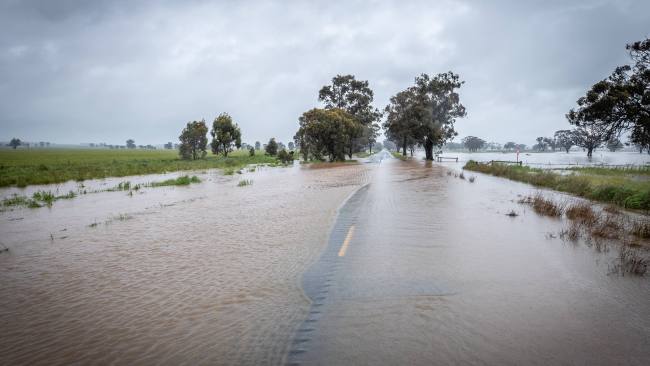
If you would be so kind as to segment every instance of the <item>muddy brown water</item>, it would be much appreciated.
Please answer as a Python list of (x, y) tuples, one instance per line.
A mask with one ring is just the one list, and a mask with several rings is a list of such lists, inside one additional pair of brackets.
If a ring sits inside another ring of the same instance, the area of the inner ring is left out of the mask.
[[(71, 200), (57, 201), (51, 209), (21, 209), (0, 214), (1, 241), (11, 249), (0, 255), (0, 364), (233, 364), (277, 364), (281, 362), (294, 329), (304, 316), (308, 303), (300, 287), (300, 275), (325, 244), (336, 209), (346, 197), (367, 180), (369, 167), (358, 165), (333, 169), (267, 168), (257, 172), (225, 177), (216, 172), (198, 174), (205, 182), (189, 186), (145, 189), (130, 197), (125, 191), (90, 194)], [(239, 179), (252, 179), (253, 186), (237, 187)], [(104, 182), (86, 182), (87, 186), (104, 186)], [(158, 181), (161, 177), (149, 177), (143, 180)]]
[[(474, 183), (447, 175), (447, 169), (457, 170), (460, 164), (441, 165), (391, 160), (376, 164), (341, 166), (331, 169), (279, 168), (225, 177), (216, 172), (198, 173), (204, 182), (188, 187), (151, 188), (129, 197), (124, 191), (91, 194), (69, 201), (57, 201), (52, 209), (22, 210), (0, 213), (1, 241), (11, 248), (0, 256), (0, 364), (294, 364), (315, 365), (354, 364), (643, 364), (650, 356), (650, 280), (608, 273), (617, 249), (599, 252), (583, 243), (567, 243), (547, 235), (566, 227), (566, 221), (541, 217), (516, 202), (518, 197), (536, 192), (530, 186), (476, 173)], [(355, 227), (344, 256), (338, 255), (351, 226)], [(252, 186), (236, 187), (240, 179), (253, 179)], [(514, 209), (520, 215), (513, 218), (504, 214)]]

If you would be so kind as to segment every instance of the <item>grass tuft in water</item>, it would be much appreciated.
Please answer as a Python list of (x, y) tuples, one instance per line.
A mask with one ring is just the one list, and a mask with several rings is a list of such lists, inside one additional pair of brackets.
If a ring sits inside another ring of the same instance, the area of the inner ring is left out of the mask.
[(199, 183), (202, 181), (196, 176), (191, 177), (186, 175), (173, 179), (169, 179), (164, 181), (158, 182), (153, 182), (148, 185), (152, 187), (169, 186), (184, 186), (189, 185), (193, 183)]
[(240, 180), (237, 185), (239, 187), (243, 187), (248, 186), (253, 184), (253, 182), (252, 180), (248, 180), (244, 179), (246, 180)]

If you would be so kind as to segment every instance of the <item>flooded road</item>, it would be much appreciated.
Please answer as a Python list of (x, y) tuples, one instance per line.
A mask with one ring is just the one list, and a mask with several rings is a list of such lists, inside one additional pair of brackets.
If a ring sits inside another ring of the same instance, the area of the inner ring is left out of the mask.
[[(203, 182), (186, 187), (145, 188), (131, 196), (125, 192), (99, 192), (56, 202), (52, 208), (22, 209), (0, 213), (1, 240), (11, 250), (0, 255), (0, 364), (198, 364), (223, 365), (292, 364), (310, 365), (555, 364), (644, 364), (650, 357), (650, 281), (646, 278), (608, 274), (616, 251), (598, 252), (586, 245), (566, 243), (548, 235), (565, 228), (565, 221), (540, 217), (516, 200), (535, 191), (531, 186), (478, 174), (474, 183), (447, 174), (448, 169), (459, 169), (462, 163), (441, 165), (421, 161), (377, 160), (373, 164), (342, 165), (331, 168), (265, 168), (228, 177), (214, 171), (196, 172)], [(86, 182), (88, 186), (113, 186), (117, 181)], [(157, 181), (167, 177), (146, 176), (131, 181)], [(253, 185), (237, 187), (242, 179), (253, 180)], [(520, 215), (514, 218), (504, 215), (512, 209)]]
[[(565, 243), (548, 235), (557, 232), (566, 224), (561, 220), (541, 217), (516, 202), (517, 196), (535, 192), (530, 186), (479, 174), (474, 183), (447, 175), (444, 166), (417, 161), (386, 161), (373, 174), (369, 184), (358, 191), (343, 207), (331, 235), (328, 246), (319, 261), (306, 272), (302, 283), (312, 303), (309, 314), (295, 335), (288, 358), (289, 364), (310, 365), (428, 365), (473, 364), (506, 365), (537, 364), (643, 365), (650, 359), (650, 284), (648, 279), (607, 275), (615, 251), (600, 253), (584, 245)], [(504, 215), (513, 209), (520, 215), (514, 218)]]
[[(204, 182), (190, 186), (143, 189), (131, 196), (124, 192), (103, 192), (55, 202), (51, 209), (21, 209), (0, 213), (0, 239), (11, 251), (0, 254), (0, 365), (137, 364), (240, 365), (279, 364), (285, 356), (292, 334), (306, 314), (309, 304), (300, 287), (300, 276), (324, 247), (337, 208), (348, 195), (367, 181), (369, 166), (351, 165), (334, 169), (266, 168), (242, 175), (224, 176), (219, 172), (197, 173)], [(253, 180), (252, 186), (236, 187), (241, 179)], [(84, 183), (89, 187), (106, 185), (101, 181)], [(157, 181), (163, 177), (147, 176), (144, 180)]]

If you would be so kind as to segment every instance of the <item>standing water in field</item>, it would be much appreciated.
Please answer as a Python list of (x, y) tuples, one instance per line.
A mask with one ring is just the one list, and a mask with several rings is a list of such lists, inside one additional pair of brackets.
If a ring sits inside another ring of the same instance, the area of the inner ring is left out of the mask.
[[(646, 342), (650, 333), (650, 282), (647, 278), (609, 274), (616, 252), (615, 246), (602, 253), (582, 244), (566, 243), (552, 235), (566, 227), (564, 220), (541, 217), (515, 201), (536, 191), (528, 185), (470, 172), (463, 180), (440, 164), (392, 159), (382, 151), (381, 164), (343, 164), (323, 170), (300, 167), (266, 169), (226, 177), (215, 171), (196, 173), (203, 182), (184, 187), (145, 188), (136, 192), (100, 192), (57, 202), (52, 208), (20, 209), (0, 213), (2, 240), (11, 250), (0, 254), (0, 364), (44, 364), (97, 363), (140, 364), (358, 364), (641, 364), (650, 357)], [(168, 177), (129, 178), (132, 182), (157, 181)], [(98, 181), (85, 183), (89, 188), (102, 183)]]

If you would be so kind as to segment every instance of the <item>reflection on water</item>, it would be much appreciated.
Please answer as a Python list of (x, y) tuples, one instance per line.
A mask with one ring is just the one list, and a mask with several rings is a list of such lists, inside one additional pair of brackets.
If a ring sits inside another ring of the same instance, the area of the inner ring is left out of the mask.
[[(306, 294), (312, 299), (312, 307), (294, 337), (288, 358), (291, 363), (307, 365), (428, 365), (473, 364), (509, 365), (524, 364), (646, 364), (650, 356), (650, 282), (646, 278), (608, 276), (608, 265), (616, 253), (599, 253), (583, 245), (572, 245), (546, 235), (561, 230), (565, 224), (562, 220), (542, 217), (515, 202), (517, 196), (535, 193), (530, 186), (480, 174), (474, 183), (449, 176), (441, 165), (417, 161), (387, 162), (373, 172), (368, 186), (354, 195), (342, 209), (323, 255), (306, 273), (303, 280)], [(339, 251), (348, 235), (352, 236), (342, 257)], [(514, 218), (504, 215), (514, 209), (520, 215)]]
[[(366, 182), (370, 166), (349, 165), (331, 169), (276, 168), (227, 177), (211, 171), (199, 175), (204, 182), (190, 186), (143, 189), (131, 197), (124, 192), (103, 192), (57, 202), (52, 209), (20, 209), (0, 214), (0, 241), (10, 247), (10, 253), (0, 253), (0, 364), (108, 364), (276, 364), (281, 362), (292, 333), (306, 313), (308, 303), (300, 288), (300, 275), (326, 242), (332, 219), (339, 204), (357, 187)], [(123, 180), (140, 181), (162, 180), (154, 176), (84, 183), (89, 186), (114, 185)], [(252, 179), (252, 186), (236, 187), (239, 179)]]

